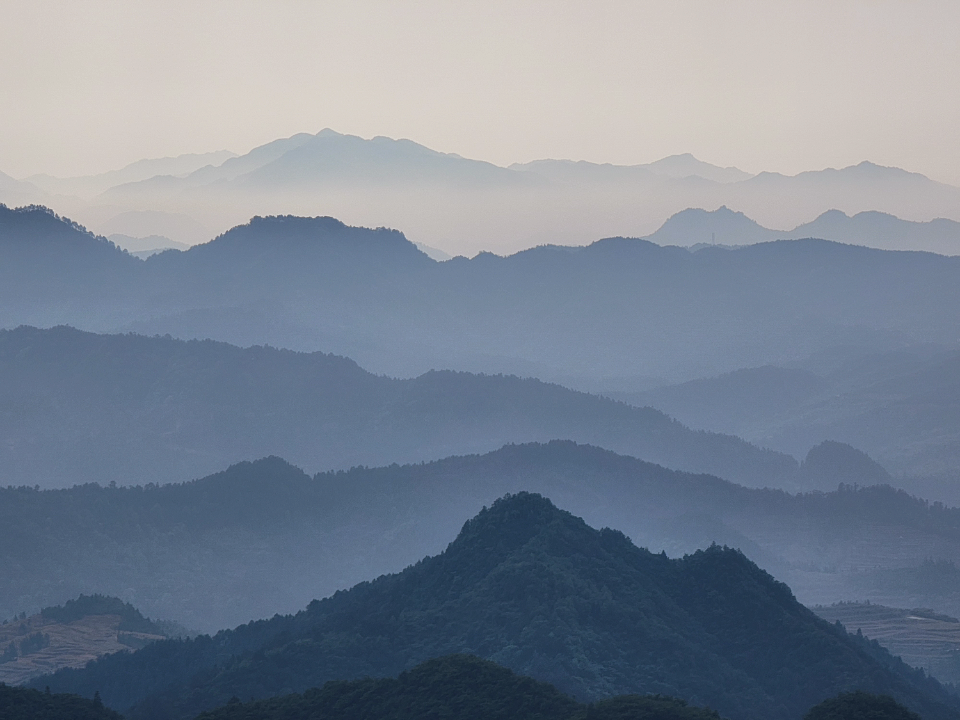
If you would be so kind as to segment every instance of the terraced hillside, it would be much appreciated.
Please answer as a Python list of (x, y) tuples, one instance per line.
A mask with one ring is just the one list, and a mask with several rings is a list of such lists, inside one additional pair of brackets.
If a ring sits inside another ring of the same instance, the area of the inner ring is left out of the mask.
[(20, 684), (34, 677), (64, 668), (81, 668), (91, 660), (123, 650), (137, 649), (166, 636), (161, 627), (145, 618), (131, 606), (117, 599), (98, 596), (83, 596), (61, 607), (46, 608), (36, 615), (19, 617), (0, 625), (0, 682), (10, 685)]
[(812, 608), (818, 615), (832, 622), (840, 621), (851, 633), (859, 631), (867, 638), (876, 640), (894, 655), (900, 656), (902, 660), (910, 665), (923, 668), (943, 682), (960, 683), (960, 620), (925, 609), (903, 609), (868, 603), (850, 602)]

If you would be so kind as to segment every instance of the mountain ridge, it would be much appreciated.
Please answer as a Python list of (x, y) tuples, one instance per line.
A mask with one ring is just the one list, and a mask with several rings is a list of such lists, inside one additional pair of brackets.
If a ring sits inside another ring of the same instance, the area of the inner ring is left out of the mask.
[[(168, 482), (211, 472), (238, 460), (278, 454), (314, 470), (429, 460), (453, 454), (494, 449), (505, 443), (566, 438), (603, 444), (687, 469), (706, 470), (756, 484), (791, 483), (797, 467), (795, 459), (754, 447), (736, 438), (691, 431), (652, 408), (639, 408), (529, 378), (434, 370), (406, 381), (374, 375), (350, 359), (332, 354), (305, 353), (262, 346), (243, 348), (216, 341), (189, 341), (132, 335), (96, 335), (61, 326), (46, 330), (25, 327), (0, 331), (0, 394), (13, 407), (30, 411), (0, 413), (0, 424), (11, 439), (0, 451), (4, 466), (0, 482), (16, 485), (50, 477), (43, 485), (85, 482)], [(434, 263), (412, 246), (410, 250), (425, 262)], [(162, 255), (147, 259), (146, 264), (167, 259)]]
[[(442, 550), (461, 528), (461, 521), (506, 493), (528, 491), (546, 494), (595, 526), (619, 527), (641, 545), (676, 557), (716, 543), (739, 548), (779, 579), (789, 582), (802, 602), (827, 604), (856, 597), (903, 607), (929, 606), (956, 615), (960, 610), (953, 592), (958, 571), (948, 563), (960, 553), (959, 510), (923, 501), (888, 486), (865, 486), (875, 478), (838, 477), (846, 484), (837, 489), (799, 494), (746, 488), (712, 476), (680, 472), (595, 447), (555, 441), (544, 444), (507, 445), (491, 453), (446, 458), (428, 463), (310, 474), (277, 457), (238, 463), (203, 479), (167, 485), (115, 486), (84, 485), (65, 490), (0, 489), (0, 559), (9, 570), (0, 580), (0, 615), (38, 609), (84, 592), (124, 595), (150, 615), (175, 619), (205, 631), (301, 607), (309, 600), (398, 569)], [(877, 567), (893, 568), (892, 574), (876, 575)], [(114, 558), (108, 567), (97, 564), (100, 557)], [(937, 573), (939, 584), (922, 580)]]
[[(92, 682), (99, 683), (105, 701), (116, 708), (132, 705), (129, 717), (185, 717), (227, 701), (237, 687), (262, 698), (285, 688), (301, 691), (326, 679), (390, 675), (427, 659), (455, 652), (476, 654), (551, 683), (579, 698), (596, 699), (626, 692), (665, 692), (738, 718), (795, 718), (815, 703), (844, 689), (883, 690), (934, 718), (956, 718), (960, 702), (919, 672), (823, 621), (797, 602), (790, 591), (736, 551), (715, 546), (674, 561), (636, 547), (620, 531), (594, 529), (537, 494), (520, 493), (502, 498), (470, 520), (443, 553), (423, 560), (396, 575), (384, 576), (310, 604), (304, 612), (223, 632), (213, 639), (150, 646), (129, 659), (119, 656), (100, 660), (82, 671), (65, 671), (35, 681), (59, 690), (81, 691)], [(165, 676), (174, 682), (159, 693), (131, 681), (146, 669), (167, 667), (173, 657), (178, 665), (201, 671), (192, 681), (180, 671)]]
[[(338, 221), (274, 216), (247, 223), (185, 253), (159, 254), (142, 263), (133, 258), (111, 264), (93, 257), (56, 270), (61, 276), (38, 303), (36, 286), (54, 272), (39, 241), (32, 255), (5, 263), (8, 272), (0, 292), (0, 326), (69, 324), (88, 330), (216, 338), (239, 345), (268, 344), (304, 350), (322, 350), (351, 357), (376, 373), (410, 377), (440, 367), (537, 377), (587, 389), (623, 381), (665, 384), (752, 366), (790, 362), (839, 346), (863, 346), (864, 352), (919, 343), (956, 344), (952, 312), (958, 305), (959, 259), (920, 253), (885, 252), (818, 240), (786, 240), (729, 250), (707, 247), (695, 252), (628, 238), (608, 238), (580, 248), (538, 247), (503, 258), (488, 253), (437, 264), (397, 232), (353, 227)], [(248, 253), (230, 252), (226, 247), (242, 236), (268, 261), (261, 270)], [(387, 235), (407, 261), (392, 263), (389, 253), (363, 253)], [(34, 228), (17, 228), (16, 233), (41, 237), (49, 217), (35, 210)], [(282, 248), (304, 234), (311, 233), (312, 255)], [(76, 232), (64, 222), (58, 233)], [(217, 262), (200, 262), (217, 254)]]
[[(541, 160), (504, 166), (433, 150), (410, 140), (378, 137), (367, 139), (326, 130), (314, 134), (304, 133), (266, 143), (241, 156), (197, 170), (183, 179), (168, 173), (106, 189), (103, 194), (87, 202), (60, 195), (57, 205), (106, 235), (116, 231), (135, 236), (163, 234), (182, 242), (197, 242), (196, 238), (169, 235), (148, 223), (107, 232), (110, 215), (129, 210), (153, 210), (190, 215), (203, 226), (224, 230), (254, 215), (334, 215), (354, 224), (402, 227), (417, 241), (456, 254), (472, 255), (482, 249), (507, 253), (544, 243), (581, 244), (601, 236), (647, 236), (672, 215), (688, 207), (733, 207), (772, 227), (796, 226), (834, 207), (847, 212), (882, 211), (917, 221), (946, 216), (960, 222), (960, 189), (917, 174), (869, 163), (785, 175), (767, 172), (754, 176), (734, 168), (713, 166), (684, 153), (641, 165), (614, 165), (581, 161)], [(0, 201), (13, 202), (16, 198), (0, 190)]]

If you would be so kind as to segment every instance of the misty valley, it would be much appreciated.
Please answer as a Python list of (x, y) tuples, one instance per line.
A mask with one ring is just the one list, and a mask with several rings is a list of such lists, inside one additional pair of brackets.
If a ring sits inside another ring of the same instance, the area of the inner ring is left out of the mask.
[[(0, 327), (0, 717), (11, 720), (402, 720), (417, 718), (567, 720), (960, 720), (960, 215), (960, 189), (872, 163), (790, 177), (712, 166), (686, 154), (634, 167), (547, 160), (501, 167), (383, 137), (367, 140), (327, 131), (281, 139), (242, 155), (225, 152), (144, 161), (97, 176), (0, 178)], [(660, 229), (630, 237), (602, 232), (635, 205), (668, 213)], [(944, 216), (920, 221), (895, 215), (911, 203)], [(443, 251), (445, 236), (477, 250), (469, 257)], [(94, 219), (93, 232), (51, 208)], [(232, 224), (215, 238), (205, 227)]]

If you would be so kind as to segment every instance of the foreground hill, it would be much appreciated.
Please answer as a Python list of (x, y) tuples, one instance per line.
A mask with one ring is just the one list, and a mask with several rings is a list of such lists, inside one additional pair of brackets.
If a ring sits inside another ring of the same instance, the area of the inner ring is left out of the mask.
[[(0, 209), (0, 249), (25, 246), (31, 251), (4, 264), (0, 326), (68, 324), (92, 331), (124, 330), (330, 352), (350, 357), (375, 372), (408, 377), (436, 368), (516, 373), (582, 386), (626, 390), (649, 386), (654, 378), (677, 381), (766, 364), (779, 364), (840, 346), (881, 350), (921, 342), (955, 345), (960, 299), (960, 259), (921, 253), (888, 252), (813, 240), (771, 242), (737, 249), (705, 248), (697, 252), (628, 238), (609, 238), (584, 247), (543, 246), (506, 257), (485, 254), (436, 263), (398, 232), (349, 227), (331, 218), (259, 217), (187, 252), (164, 252), (141, 261), (43, 211)], [(67, 240), (77, 257), (65, 262), (50, 260)]]
[(7, 441), (0, 446), (0, 484), (58, 486), (90, 481), (123, 483), (169, 482), (214, 472), (237, 460), (279, 455), (312, 470), (426, 461), (453, 454), (492, 450), (506, 443), (568, 439), (600, 445), (680, 469), (714, 473), (754, 486), (793, 483), (797, 465), (791, 457), (762, 450), (733, 437), (690, 431), (656, 410), (640, 408), (529, 379), (435, 371), (407, 381), (369, 374), (349, 359), (318, 353), (307, 354), (261, 347), (243, 349), (216, 342), (185, 342), (162, 337), (100, 336), (63, 327), (45, 330), (23, 327), (0, 333), (0, 430)]
[(109, 706), (129, 709), (129, 718), (183, 718), (224, 703), (239, 693), (261, 697), (318, 686), (327, 680), (393, 675), (428, 659), (454, 653), (475, 654), (541, 680), (581, 699), (599, 699), (625, 693), (663, 693), (715, 708), (725, 715), (746, 720), (797, 718), (810, 706), (842, 690), (886, 691), (932, 720), (960, 717), (960, 701), (937, 684), (873, 646), (820, 619), (796, 601), (790, 591), (736, 551), (715, 547), (675, 560), (637, 548), (621, 532), (598, 531), (539, 496), (523, 493), (502, 499), (470, 521), (444, 552), (403, 570), (314, 602), (296, 616), (280, 616), (193, 641), (156, 643), (130, 656), (110, 655), (80, 671), (70, 670), (36, 680), (54, 689), (84, 693), (96, 685)]
[(887, 695), (878, 695), (856, 691), (841, 694), (836, 697), (825, 700), (813, 708), (804, 716), (804, 720), (920, 720), (920, 716), (906, 708)]
[(794, 589), (803, 602), (827, 604), (856, 597), (901, 607), (925, 606), (956, 614), (960, 572), (950, 562), (960, 555), (960, 511), (931, 505), (885, 486), (800, 495), (748, 489), (711, 476), (682, 473), (591, 447), (553, 441), (546, 445), (509, 446), (485, 455), (449, 458), (440, 462), (309, 475), (277, 458), (239, 464), (205, 479), (177, 485), (134, 487), (82, 486), (67, 490), (0, 489), (0, 617), (61, 602), (80, 593), (123, 594), (150, 616), (174, 619), (207, 632), (277, 612), (291, 612), (310, 600), (387, 572), (393, 572), (442, 549), (466, 518), (504, 493), (528, 490), (548, 494), (595, 525), (620, 527), (639, 544), (677, 556), (717, 542), (740, 548)]
[(353, 720), (357, 718), (390, 718), (394, 720), (417, 720), (435, 717), (453, 717), (459, 720), (621, 720), (625, 717), (665, 720), (720, 720), (716, 712), (688, 705), (680, 700), (664, 697), (621, 696), (586, 706), (562, 694), (551, 685), (517, 675), (491, 662), (467, 655), (453, 655), (424, 662), (396, 678), (332, 681), (303, 693), (247, 703), (231, 702), (219, 709), (202, 713), (197, 720), (297, 720), (308, 717), (325, 720)]
[(123, 720), (122, 716), (109, 708), (105, 708), (97, 695), (93, 700), (67, 694), (57, 694), (19, 687), (8, 687), (0, 682), (0, 716), (6, 720)]

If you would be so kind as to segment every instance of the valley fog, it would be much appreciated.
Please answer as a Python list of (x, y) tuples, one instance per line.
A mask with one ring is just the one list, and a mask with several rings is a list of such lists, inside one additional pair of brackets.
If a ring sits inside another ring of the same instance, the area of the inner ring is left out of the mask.
[(0, 720), (960, 720), (960, 101), (960, 11), (949, 3), (796, 2), (404, 3), (26, 2), (11, 1), (0, 24), (0, 613)]

